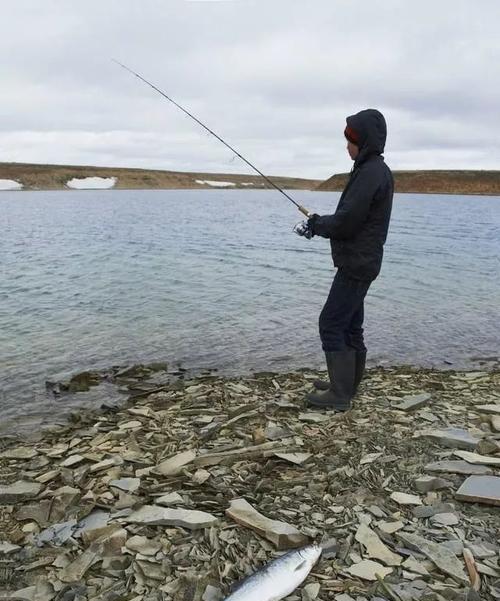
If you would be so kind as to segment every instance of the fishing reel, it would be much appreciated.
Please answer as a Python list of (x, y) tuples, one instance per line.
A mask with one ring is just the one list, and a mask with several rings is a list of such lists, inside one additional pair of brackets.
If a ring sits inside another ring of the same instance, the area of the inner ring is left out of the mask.
[(310, 240), (313, 236), (313, 232), (307, 220), (298, 223), (294, 226), (293, 231), (295, 233), (300, 236), (304, 237)]

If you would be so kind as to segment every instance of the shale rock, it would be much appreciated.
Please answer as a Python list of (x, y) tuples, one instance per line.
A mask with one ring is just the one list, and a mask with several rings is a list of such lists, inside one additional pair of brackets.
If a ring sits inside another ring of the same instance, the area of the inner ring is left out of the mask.
[(268, 518), (258, 512), (244, 499), (236, 499), (231, 502), (230, 506), (226, 511), (226, 515), (241, 525), (251, 528), (271, 542), (280, 550), (302, 546), (308, 544), (309, 539), (292, 525), (286, 523)]

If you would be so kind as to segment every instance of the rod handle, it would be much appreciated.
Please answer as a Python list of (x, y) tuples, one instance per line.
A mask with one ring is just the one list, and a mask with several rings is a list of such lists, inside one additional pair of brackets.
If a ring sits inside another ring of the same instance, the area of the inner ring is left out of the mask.
[(308, 219), (310, 216), (310, 212), (304, 207), (300, 205), (299, 204), (298, 208), (300, 212), (302, 212)]

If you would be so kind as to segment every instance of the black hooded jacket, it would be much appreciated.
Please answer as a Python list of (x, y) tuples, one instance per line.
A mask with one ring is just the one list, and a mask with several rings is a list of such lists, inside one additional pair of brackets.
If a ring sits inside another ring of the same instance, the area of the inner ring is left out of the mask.
[(386, 139), (386, 124), (383, 115), (375, 109), (367, 109), (347, 118), (347, 123), (359, 136), (359, 152), (348, 182), (343, 192), (333, 215), (316, 216), (310, 221), (314, 234), (330, 239), (333, 260), (336, 267), (340, 268), (349, 276), (355, 279), (372, 281), (380, 272), (383, 254), (383, 246), (386, 240), (392, 207), (393, 189), (393, 176), (382, 155)]

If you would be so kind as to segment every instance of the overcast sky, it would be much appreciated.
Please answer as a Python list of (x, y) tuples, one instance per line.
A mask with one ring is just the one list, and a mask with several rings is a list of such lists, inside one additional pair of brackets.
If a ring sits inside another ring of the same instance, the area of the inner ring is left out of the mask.
[(343, 133), (346, 116), (367, 107), (379, 108), (386, 116), (389, 132), (385, 156), (392, 169), (499, 169), (500, 161), (500, 0), (232, 0), (2, 0), (0, 127), (0, 161), (75, 164), (154, 168), (173, 170), (246, 173), (250, 170), (214, 139), (171, 104), (110, 60), (115, 58), (135, 69), (194, 113), (267, 174), (325, 178), (350, 169)]

